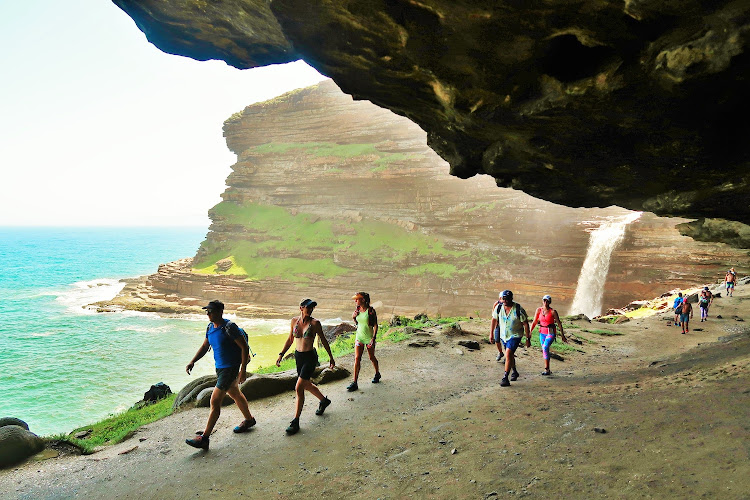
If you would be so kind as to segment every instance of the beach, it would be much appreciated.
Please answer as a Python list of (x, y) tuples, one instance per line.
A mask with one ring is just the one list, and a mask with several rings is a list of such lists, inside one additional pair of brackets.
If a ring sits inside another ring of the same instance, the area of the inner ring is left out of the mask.
[[(409, 347), (408, 342), (380, 345), (378, 353), (384, 380), (377, 386), (368, 382), (373, 367), (364, 359), (359, 392), (346, 392), (346, 380), (323, 385), (323, 391), (333, 402), (322, 418), (314, 416), (315, 403), (310, 396), (301, 417), (301, 433), (290, 437), (283, 433), (293, 411), (294, 392), (250, 402), (259, 425), (247, 434), (235, 435), (230, 430), (241, 419), (235, 406), (225, 407), (207, 453), (187, 447), (183, 440), (202, 427), (207, 409), (189, 409), (143, 427), (130, 439), (89, 456), (71, 456), (24, 464), (0, 472), (2, 498), (165, 498), (204, 497), (296, 498), (313, 494), (336, 498), (463, 498), (524, 497), (609, 498), (746, 498), (750, 485), (747, 413), (750, 401), (750, 335), (743, 317), (750, 295), (741, 285), (732, 298), (716, 298), (705, 324), (694, 318), (687, 336), (671, 325), (670, 311), (616, 325), (579, 321), (567, 333), (583, 342), (562, 361), (552, 360), (553, 377), (541, 377), (542, 357), (537, 349), (518, 349), (519, 380), (507, 388), (498, 387), (502, 366), (495, 361), (496, 348), (482, 341), (489, 333), (488, 319), (461, 322), (462, 334), (435, 329), (416, 334), (410, 341), (434, 340), (436, 347)], [(480, 349), (472, 352), (456, 344), (459, 339), (480, 341)], [(351, 368), (352, 357), (336, 360), (339, 365)], [(521, 304), (532, 311), (536, 304)]]

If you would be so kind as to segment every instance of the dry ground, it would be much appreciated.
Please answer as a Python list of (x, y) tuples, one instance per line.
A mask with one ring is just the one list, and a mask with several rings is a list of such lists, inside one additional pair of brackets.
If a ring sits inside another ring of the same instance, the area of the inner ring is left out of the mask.
[[(463, 338), (432, 334), (439, 346), (419, 348), (384, 343), (378, 350), (383, 379), (380, 385), (371, 385), (372, 366), (365, 360), (359, 392), (346, 393), (347, 380), (322, 387), (333, 403), (322, 418), (313, 415), (318, 402), (309, 395), (297, 436), (286, 436), (284, 431), (293, 410), (293, 393), (254, 402), (250, 405), (259, 425), (247, 434), (235, 435), (230, 430), (241, 418), (233, 406), (225, 408), (207, 453), (187, 447), (182, 441), (204, 425), (207, 409), (186, 410), (141, 429), (132, 439), (93, 455), (27, 462), (16, 468), (0, 471), (0, 498), (287, 498), (516, 498), (750, 498), (750, 333), (750, 295), (741, 287), (733, 298), (716, 299), (709, 322), (694, 320), (691, 326), (702, 330), (683, 335), (660, 316), (604, 328), (621, 331), (621, 337), (581, 333), (592, 342), (582, 345), (583, 352), (552, 363), (553, 377), (540, 377), (542, 362), (539, 350), (519, 350), (520, 380), (508, 388), (498, 387), (501, 365), (495, 361), (495, 348), (486, 344), (473, 353), (456, 345), (457, 339), (482, 339), (490, 329), (486, 321), (466, 324)], [(350, 357), (338, 361), (350, 367)]]

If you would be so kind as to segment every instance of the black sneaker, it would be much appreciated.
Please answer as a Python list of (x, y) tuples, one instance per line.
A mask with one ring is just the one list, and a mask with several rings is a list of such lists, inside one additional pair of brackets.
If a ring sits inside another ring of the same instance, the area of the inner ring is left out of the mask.
[(319, 406), (315, 413), (315, 414), (319, 416), (323, 414), (325, 410), (331, 403), (330, 399), (326, 397), (324, 397), (324, 399), (320, 401)]
[(291, 421), (289, 426), (285, 430), (287, 434), (291, 435), (295, 434), (299, 431), (300, 427), (299, 424), (299, 420), (300, 419), (296, 418)]
[(196, 448), (207, 450), (209, 447), (209, 438), (201, 434), (194, 438), (185, 440), (186, 444)]
[(500, 383), (501, 388), (502, 387), (506, 387), (511, 385), (507, 377), (503, 377)]
[(541, 373), (542, 376), (547, 376), (551, 375), (551, 371), (550, 370), (546, 370), (542, 372)]
[(374, 383), (379, 383), (379, 382), (381, 378), (381, 375), (378, 371), (373, 378), (371, 382)]
[(510, 376), (510, 381), (515, 381), (518, 379), (519, 375), (520, 374), (516, 371), (514, 371)]
[(347, 391), (352, 392), (358, 390), (358, 385), (356, 381), (354, 381), (348, 386), (347, 387)]

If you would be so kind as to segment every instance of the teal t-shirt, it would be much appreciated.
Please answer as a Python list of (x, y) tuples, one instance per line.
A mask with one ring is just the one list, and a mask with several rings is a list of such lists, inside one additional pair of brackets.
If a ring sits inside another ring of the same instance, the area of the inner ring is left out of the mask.
[(510, 313), (506, 314), (502, 302), (493, 311), (492, 317), (497, 320), (500, 338), (504, 341), (506, 341), (513, 337), (522, 337), (524, 333), (524, 323), (529, 321), (526, 311), (514, 302), (511, 308)]

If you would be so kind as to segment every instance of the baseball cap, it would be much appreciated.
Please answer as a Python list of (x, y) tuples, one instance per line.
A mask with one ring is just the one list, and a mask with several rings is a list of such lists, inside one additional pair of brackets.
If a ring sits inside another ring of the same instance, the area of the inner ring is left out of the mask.
[(551, 297), (549, 294), (543, 296), (543, 301), (549, 301), (551, 303), (552, 298)]
[(300, 307), (311, 308), (313, 308), (317, 306), (317, 302), (311, 299), (307, 298), (300, 303)]
[(502, 299), (506, 298), (506, 297), (511, 299), (513, 298), (513, 294), (512, 291), (509, 290), (505, 290), (500, 293), (500, 298)]
[(202, 309), (207, 310), (214, 310), (218, 311), (219, 310), (223, 311), (224, 309), (224, 305), (221, 301), (217, 300), (211, 300), (207, 305), (202, 307)]

